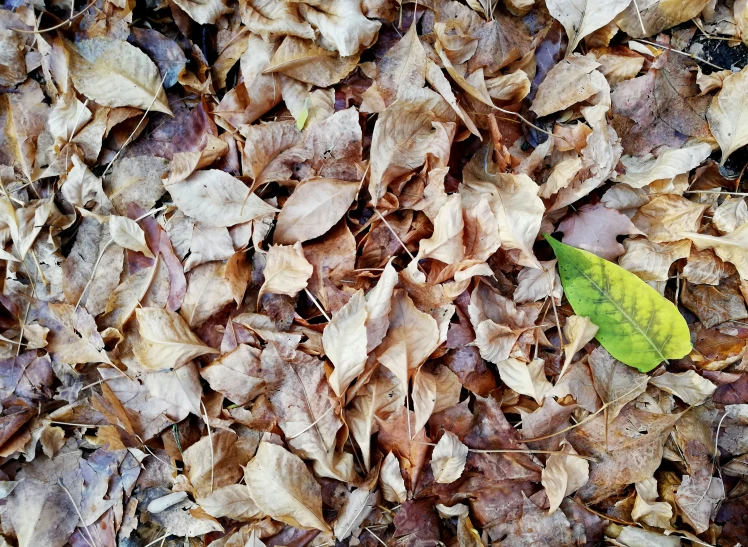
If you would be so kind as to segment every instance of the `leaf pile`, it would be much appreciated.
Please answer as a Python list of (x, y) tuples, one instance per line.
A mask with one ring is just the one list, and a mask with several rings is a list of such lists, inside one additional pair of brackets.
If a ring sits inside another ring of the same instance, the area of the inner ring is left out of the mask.
[(744, 545), (748, 532), (748, 309), (748, 210), (744, 177), (748, 139), (748, 4), (743, 0), (418, 0), (104, 0), (53, 2), (5, 1), (0, 23), (0, 546), (25, 547), (321, 547), (333, 545), (407, 547)]

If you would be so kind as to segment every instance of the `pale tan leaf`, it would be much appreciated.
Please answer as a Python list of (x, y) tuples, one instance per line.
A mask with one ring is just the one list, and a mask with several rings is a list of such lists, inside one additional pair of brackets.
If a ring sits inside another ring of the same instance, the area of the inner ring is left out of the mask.
[(511, 357), (496, 364), (502, 381), (510, 388), (518, 393), (532, 397), (540, 404), (548, 390), (552, 388), (552, 384), (547, 380), (544, 370), (544, 361), (541, 359), (537, 359), (528, 364), (517, 359)]
[(190, 16), (193, 20), (201, 25), (215, 24), (218, 17), (232, 11), (223, 0), (174, 0), (176, 4)]
[(244, 158), (244, 168), (249, 176), (253, 178), (256, 184), (263, 183), (263, 171), (279, 154), (297, 144), (301, 139), (301, 134), (294, 121), (277, 121), (262, 124), (244, 125), (240, 127), (241, 134), (245, 137)]
[(286, 0), (243, 0), (238, 3), (242, 21), (250, 31), (261, 36), (267, 41), (276, 41), (272, 38), (281, 35), (290, 35), (308, 39), (314, 39), (314, 31), (308, 23), (302, 20), (299, 14), (297, 3)]
[(623, 245), (626, 251), (618, 260), (619, 265), (636, 275), (644, 281), (668, 281), (670, 268), (673, 262), (679, 259), (689, 257), (690, 241), (684, 240), (667, 243), (653, 243), (642, 237), (638, 238), (628, 238), (624, 240)]
[(632, 519), (637, 522), (641, 522), (649, 526), (666, 529), (671, 528), (670, 521), (673, 515), (672, 506), (666, 502), (657, 502), (658, 495), (657, 480), (653, 477), (639, 482), (635, 484), (637, 494), (631, 514)]
[(516, 249), (520, 250), (520, 258), (516, 261), (521, 265), (539, 268), (540, 264), (535, 257), (532, 248), (539, 231), (545, 207), (538, 194), (538, 185), (525, 174), (513, 175), (500, 172), (498, 168), (487, 156), (489, 150), (485, 148), (474, 155), (463, 171), (463, 184), (459, 187), (464, 203), (469, 204), (484, 198), (488, 200), (490, 207), (496, 218), (502, 247), (507, 250)]
[(689, 172), (703, 163), (711, 153), (711, 147), (706, 143), (700, 143), (695, 145), (682, 148), (674, 148), (663, 151), (655, 158), (650, 154), (643, 157), (633, 156), (623, 156), (620, 161), (626, 169), (625, 173), (618, 176), (615, 181), (624, 183), (633, 188), (642, 188), (657, 180), (671, 179), (678, 175)]
[(434, 411), (437, 397), (437, 388), (435, 376), (423, 370), (423, 367), (419, 367), (413, 378), (412, 398), (415, 417), (415, 421), (413, 425), (413, 434), (418, 433), (426, 424)]
[(552, 296), (560, 304), (563, 293), (560, 277), (556, 269), (557, 259), (549, 261), (540, 261), (541, 268), (525, 267), (521, 270), (517, 277), (518, 283), (513, 296), (514, 301), (518, 303), (533, 302)]
[(519, 102), (527, 96), (531, 89), (531, 83), (527, 74), (523, 70), (519, 70), (509, 74), (497, 76), (486, 80), (486, 87), (491, 98), (500, 101), (505, 101), (511, 104)]
[(737, 269), (741, 279), (748, 280), (748, 223), (745, 223), (733, 232), (721, 237), (686, 231), (680, 233), (681, 237), (690, 239), (699, 250), (710, 249), (714, 249), (716, 255), (726, 262), (732, 263)]
[(607, 208), (603, 203), (585, 204), (558, 225), (558, 230), (564, 233), (562, 241), (568, 245), (588, 251), (605, 259), (611, 261), (625, 252), (624, 247), (618, 242), (617, 238), (622, 235), (642, 235), (641, 231), (635, 226), (627, 216), (614, 209)]
[(145, 234), (138, 224), (133, 220), (126, 217), (112, 215), (109, 220), (110, 234), (115, 243), (124, 248), (137, 252), (142, 252), (146, 257), (155, 258), (148, 246), (145, 240)]
[(343, 217), (354, 200), (358, 189), (358, 183), (326, 178), (314, 178), (306, 181), (296, 188), (284, 205), (278, 216), (276, 227), (273, 237), (275, 243), (286, 244), (292, 244), (298, 241), (303, 242), (323, 235)]
[(283, 294), (294, 297), (302, 290), (306, 288), (309, 279), (313, 272), (313, 267), (305, 258), (301, 244), (297, 241), (293, 246), (274, 245), (269, 248), (264, 271), (265, 280), (259, 294), (260, 298), (264, 293)]
[(567, 318), (566, 322), (563, 328), (564, 336), (566, 342), (564, 346), (565, 359), (562, 371), (559, 376), (559, 379), (569, 366), (574, 355), (589, 342), (593, 339), (598, 330), (598, 326), (592, 323), (588, 317), (584, 317), (574, 315)]
[[(564, 497), (569, 495), (586, 484), (589, 476), (589, 463), (584, 459), (578, 457), (559, 454), (552, 454), (548, 458), (541, 474), (541, 483), (544, 487), (549, 500), (549, 514), (554, 513), (559, 507)], [(578, 452), (564, 439), (561, 444), (561, 451), (572, 455)]]
[(252, 459), (245, 469), (245, 478), (252, 499), (263, 512), (275, 519), (299, 528), (312, 528), (325, 532), (330, 530), (322, 514), (322, 505), (321, 488), (300, 458), (281, 447), (267, 442), (261, 442), (253, 459)]
[(221, 393), (237, 405), (244, 405), (250, 402), (263, 391), (265, 383), (260, 374), (259, 350), (240, 343), (237, 348), (215, 360), (208, 366), (201, 369), (200, 374), (207, 381), (212, 389)]
[(592, 0), (548, 0), (547, 5), (549, 13), (562, 24), (566, 30), (569, 40), (567, 55), (571, 53), (584, 37), (601, 28), (609, 23), (630, 4), (630, 0), (605, 0), (597, 3)]
[(367, 294), (366, 304), (367, 320), (366, 324), (367, 336), (367, 353), (373, 351), (381, 342), (384, 338), (389, 327), (389, 315), (391, 308), (391, 301), (395, 285), (398, 281), (397, 273), (392, 265), (392, 260), (390, 260), (385, 267), (376, 286)]
[(242, 474), (239, 458), (239, 452), (236, 446), (238, 439), (237, 434), (230, 430), (218, 430), (209, 435), (203, 436), (200, 440), (193, 444), (183, 452), (183, 459), (185, 466), (185, 473), (200, 498), (208, 497), (215, 489), (234, 484), (241, 478)]
[(651, 241), (657, 243), (675, 241), (687, 238), (684, 232), (697, 232), (700, 226), (702, 215), (708, 206), (704, 204), (694, 203), (680, 196), (669, 194), (655, 196), (648, 204), (641, 207), (632, 220), (635, 226), (644, 232)]
[(362, 487), (351, 492), (346, 501), (345, 505), (339, 513), (333, 525), (333, 531), (337, 540), (342, 541), (358, 530), (365, 519), (369, 516), (376, 505), (379, 497), (378, 492), (374, 492)]
[(286, 37), (275, 52), (268, 66), (263, 70), (263, 74), (279, 72), (297, 80), (321, 87), (328, 87), (336, 84), (353, 71), (358, 63), (359, 58), (357, 54), (349, 56), (339, 56), (334, 52), (321, 47), (310, 40), (305, 40), (291, 36)]
[(407, 496), (407, 491), (400, 470), (400, 465), (397, 456), (390, 451), (381, 466), (379, 480), (383, 495), (386, 500), (395, 503), (401, 503), (405, 501)]
[(487, 319), (479, 323), (475, 329), (475, 340), (473, 344), (479, 349), (482, 358), (492, 363), (498, 364), (508, 358), (519, 336), (519, 334), (506, 325), (498, 324), (491, 320)]
[(650, 383), (665, 391), (674, 395), (681, 399), (685, 403), (692, 406), (703, 404), (707, 398), (711, 396), (717, 388), (715, 384), (704, 378), (692, 370), (681, 373), (675, 373), (667, 372), (651, 379)]
[(707, 112), (707, 119), (709, 123), (709, 128), (719, 144), (722, 151), (721, 165), (725, 163), (729, 156), (739, 148), (748, 143), (748, 101), (746, 97), (748, 93), (748, 68), (744, 68), (739, 72), (725, 78), (722, 88), (714, 97)]
[(451, 121), (457, 118), (450, 106), (437, 94), (427, 89), (402, 91), (399, 99), (379, 115), (372, 134), (369, 190), (373, 202), (377, 202), (385, 193), (390, 182), (420, 167), (426, 160), (428, 154), (432, 154), (438, 161), (433, 167), (442, 167), (447, 164), (455, 125)]
[(226, 227), (256, 219), (270, 213), (277, 212), (274, 208), (267, 204), (254, 193), (250, 193), (248, 189), (242, 182), (225, 172), (218, 170), (196, 171), (186, 179), (168, 186), (168, 190), (177, 205), (183, 213), (209, 226)]
[(744, 197), (735, 198), (728, 195), (723, 202), (717, 207), (712, 217), (712, 221), (716, 228), (725, 234), (733, 231), (748, 221), (748, 207)]
[(336, 50), (343, 56), (348, 56), (356, 54), (373, 44), (377, 37), (381, 23), (367, 19), (361, 11), (361, 2), (357, 0), (303, 0), (299, 5), (299, 10), (303, 18), (320, 32), (320, 43), (326, 48)]
[[(7, 501), (8, 510), (4, 517), (13, 528), (20, 547), (35, 547), (43, 545), (50, 547), (63, 547), (79, 522), (74, 501), (70, 499), (63, 489), (56, 484), (52, 485), (34, 479), (26, 479), (16, 486)], [(82, 482), (78, 476), (78, 488), (82, 488)], [(73, 485), (68, 482), (67, 486), (72, 489)]]
[(439, 342), (439, 330), (435, 319), (429, 315), (417, 309), (407, 292), (401, 290), (395, 292), (389, 317), (390, 325), (386, 336), (379, 347), (377, 352), (379, 356), (394, 346), (402, 344), (408, 371), (410, 373), (423, 363), (438, 346)]
[(434, 479), (437, 483), (446, 484), (452, 483), (460, 477), (464, 471), (466, 460), (468, 453), (468, 448), (458, 438), (455, 434), (449, 431), (445, 431), (434, 449), (432, 453), (431, 467), (434, 475)]
[(219, 311), (235, 298), (232, 285), (226, 276), (227, 265), (221, 262), (208, 262), (197, 267), (189, 272), (187, 276), (187, 287), (179, 313), (191, 327), (198, 327), (215, 313)]
[(453, 264), (462, 260), (465, 255), (465, 247), (463, 243), (463, 233), (464, 223), (462, 213), (460, 194), (452, 194), (447, 199), (444, 205), (439, 211), (434, 221), (434, 233), (430, 238), (420, 240), (419, 251), (416, 259), (433, 258), (448, 264)]
[(142, 339), (140, 343), (135, 349), (139, 359), (143, 365), (153, 370), (172, 369), (179, 368), (195, 357), (206, 354), (218, 353), (218, 351), (204, 344), (193, 332), (179, 314), (170, 311), (157, 308), (140, 308), (135, 311), (138, 322), (138, 330)]
[(544, 184), (540, 188), (538, 195), (544, 198), (549, 198), (560, 190), (569, 186), (576, 175), (582, 167), (582, 160), (578, 157), (564, 160), (555, 165), (548, 178)]
[(351, 298), (338, 312), (333, 315), (331, 321), (326, 325), (322, 335), (322, 342), (326, 355), (332, 362), (335, 368), (329, 378), (330, 384), (337, 396), (341, 396), (354, 378), (363, 372), (367, 357), (367, 334), (366, 327), (367, 315), (363, 290), (359, 290)]
[(113, 107), (128, 106), (171, 114), (167, 98), (162, 86), (158, 69), (151, 59), (139, 49), (125, 41), (100, 38), (95, 38), (78, 42), (70, 48), (71, 58), (71, 75), (76, 88), (79, 92), (100, 104)]
[[(457, 115), (472, 134), (479, 136), (480, 132), (473, 121), (463, 107), (459, 105), (449, 82), (435, 62), (427, 58), (427, 66), (426, 79), (431, 86), (442, 96), (453, 109)], [(524, 77), (527, 82), (527, 90), (529, 93), (529, 81), (526, 75)], [(518, 71), (522, 74), (525, 73)]]
[(590, 58), (576, 55), (563, 60), (551, 68), (546, 77), (539, 86), (531, 108), (539, 116), (545, 116), (563, 110), (588, 99), (601, 92), (609, 95), (609, 86), (602, 73), (596, 70), (600, 65)]
[(627, 4), (628, 8), (616, 17), (615, 22), (625, 33), (634, 38), (643, 38), (656, 35), (665, 30), (696, 17), (707, 7), (709, 0), (650, 0), (644, 1), (638, 0)]

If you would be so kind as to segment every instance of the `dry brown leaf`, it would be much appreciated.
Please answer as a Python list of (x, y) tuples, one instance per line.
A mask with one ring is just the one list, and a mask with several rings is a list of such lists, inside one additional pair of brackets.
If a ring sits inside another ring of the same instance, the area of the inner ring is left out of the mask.
[[(563, 110), (588, 99), (599, 93), (609, 94), (609, 85), (600, 71), (596, 70), (600, 64), (586, 57), (577, 55), (569, 57), (553, 67), (539, 86), (531, 108), (540, 117), (545, 116)], [(613, 0), (620, 4), (622, 0)]]
[(518, 393), (531, 397), (541, 404), (547, 392), (552, 386), (545, 376), (544, 367), (544, 361), (540, 359), (536, 359), (530, 363), (526, 363), (514, 358), (510, 358), (496, 364), (503, 382), (509, 387)]
[(572, 52), (583, 38), (608, 24), (631, 3), (627, 0), (606, 0), (602, 2), (593, 2), (589, 0), (551, 0), (547, 2), (548, 12), (563, 25), (569, 38), (567, 50), (567, 56)]
[(448, 484), (453, 482), (460, 478), (464, 470), (466, 461), (468, 454), (468, 448), (460, 441), (456, 435), (445, 430), (432, 453), (431, 467), (436, 483)]
[(305, 289), (313, 271), (313, 267), (305, 258), (301, 244), (297, 242), (293, 245), (273, 245), (268, 250), (264, 272), (265, 280), (260, 290), (260, 298), (264, 293), (281, 294), (296, 296), (300, 291)]
[(366, 302), (363, 291), (359, 290), (351, 298), (332, 318), (325, 328), (322, 335), (322, 341), (326, 354), (335, 367), (329, 378), (330, 384), (337, 396), (342, 396), (351, 381), (363, 371), (367, 359)]
[(313, 178), (306, 181), (296, 188), (284, 205), (279, 213), (275, 231), (273, 237), (275, 243), (286, 244), (292, 244), (296, 242), (303, 242), (323, 235), (343, 217), (354, 200), (358, 190), (358, 183), (326, 178)]
[(549, 515), (559, 508), (564, 497), (568, 496), (586, 484), (589, 476), (589, 463), (584, 459), (572, 456), (578, 452), (564, 439), (561, 444), (561, 451), (573, 455), (569, 456), (558, 454), (550, 455), (542, 472), (541, 482), (544, 487), (549, 500)]
[(407, 493), (404, 482), (400, 470), (400, 465), (397, 458), (393, 452), (389, 452), (382, 465), (379, 478), (383, 496), (389, 501), (399, 503), (403, 503), (406, 499)]
[(322, 515), (321, 490), (301, 459), (279, 446), (266, 442), (261, 442), (255, 455), (245, 469), (245, 476), (252, 500), (265, 514), (296, 527), (312, 528), (325, 532), (330, 530)]
[(622, 235), (640, 235), (641, 231), (634, 225), (628, 217), (614, 209), (609, 209), (602, 202), (594, 205), (588, 204), (581, 207), (573, 214), (559, 224), (558, 230), (564, 233), (562, 241), (566, 244), (590, 252), (608, 260), (613, 260), (625, 252), (624, 247), (616, 239)]
[(190, 16), (193, 20), (201, 25), (214, 24), (216, 23), (217, 18), (232, 11), (223, 0), (174, 0), (175, 3)]
[(713, 394), (717, 387), (713, 383), (699, 375), (694, 370), (690, 370), (682, 373), (673, 373), (667, 372), (651, 379), (650, 383), (669, 393), (673, 394), (689, 405), (694, 406), (703, 404), (706, 399)]
[(336, 84), (354, 70), (359, 60), (358, 55), (348, 56), (338, 56), (333, 52), (321, 47), (309, 40), (305, 40), (291, 36), (287, 36), (275, 52), (267, 67), (263, 69), (263, 74), (279, 72), (297, 80), (321, 87), (328, 87)]
[(649, 203), (641, 207), (637, 213), (632, 219), (633, 224), (648, 236), (650, 242), (657, 243), (677, 241), (688, 237), (683, 232), (697, 232), (700, 226), (702, 216), (708, 205), (692, 202), (680, 196), (669, 194), (655, 196)]
[(78, 91), (101, 104), (114, 107), (129, 106), (171, 114), (171, 110), (161, 83), (161, 79), (157, 68), (147, 55), (134, 46), (125, 41), (98, 38), (78, 42), (70, 48), (71, 60), (71, 76)]
[(687, 231), (680, 232), (680, 236), (690, 239), (699, 250), (709, 249), (713, 249), (719, 258), (734, 265), (743, 280), (748, 279), (748, 224), (747, 222), (734, 231), (724, 236), (719, 237)]
[(218, 351), (204, 344), (192, 331), (179, 314), (167, 310), (155, 308), (140, 308), (135, 311), (138, 324), (138, 329), (141, 339), (135, 350), (141, 363), (152, 370), (177, 369), (196, 357), (204, 354), (218, 353)]
[(202, 438), (183, 452), (183, 459), (185, 466), (185, 473), (199, 498), (205, 498), (212, 494), (217, 489), (234, 484), (242, 477), (242, 471), (239, 462), (239, 451), (235, 446), (239, 437), (232, 430), (218, 430), (209, 435)]
[(618, 15), (615, 20), (616, 24), (626, 33), (635, 38), (642, 38), (656, 35), (667, 29), (698, 16), (708, 4), (708, 0), (688, 0), (675, 2), (671, 0), (656, 0), (643, 3), (633, 2), (627, 5), (627, 9)]
[(227, 173), (217, 170), (196, 171), (185, 180), (169, 185), (167, 189), (175, 202), (185, 214), (209, 226), (220, 227), (227, 227), (260, 218), (277, 210), (263, 201), (240, 181)]

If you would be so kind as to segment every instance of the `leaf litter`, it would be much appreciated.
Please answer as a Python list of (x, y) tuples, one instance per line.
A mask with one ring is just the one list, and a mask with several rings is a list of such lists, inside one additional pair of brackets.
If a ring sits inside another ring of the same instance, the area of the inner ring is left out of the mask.
[(399, 0), (94, 0), (86, 2), (6, 2), (0, 12), (0, 262), (4, 272), (0, 302), (0, 545), (24, 547), (267, 546), (594, 546), (744, 545), (748, 532), (748, 380), (746, 362), (748, 275), (748, 188), (744, 183), (748, 138), (748, 5), (745, 1)]

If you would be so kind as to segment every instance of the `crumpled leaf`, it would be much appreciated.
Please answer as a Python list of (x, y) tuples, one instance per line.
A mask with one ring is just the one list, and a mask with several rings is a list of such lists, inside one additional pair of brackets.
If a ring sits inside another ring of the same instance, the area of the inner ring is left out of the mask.
[(748, 143), (748, 132), (745, 128), (744, 120), (748, 118), (748, 110), (744, 101), (745, 93), (748, 88), (748, 70), (744, 69), (739, 72), (726, 77), (721, 90), (715, 95), (707, 112), (707, 117), (710, 129), (722, 149), (722, 155), (721, 164), (724, 164), (731, 154), (741, 147)]
[(532, 103), (531, 110), (541, 117), (563, 110), (588, 99), (599, 93), (609, 93), (609, 86), (602, 73), (595, 69), (601, 65), (588, 57), (576, 55), (563, 60), (552, 68), (538, 87), (537, 93)]
[(625, 173), (618, 176), (615, 181), (624, 183), (633, 188), (641, 188), (657, 180), (670, 179), (681, 174), (686, 173), (702, 164), (711, 153), (711, 147), (706, 143), (700, 143), (695, 145), (678, 149), (668, 149), (662, 152), (655, 158), (650, 155), (641, 157), (622, 156), (621, 161), (626, 169)]
[(680, 236), (690, 239), (699, 250), (710, 249), (714, 249), (715, 253), (724, 261), (732, 263), (739, 272), (741, 279), (748, 280), (748, 224), (747, 222), (734, 231), (726, 235), (720, 237), (692, 232), (686, 231), (681, 232)]
[(669, 393), (673, 394), (689, 405), (701, 405), (718, 388), (713, 383), (699, 375), (693, 369), (682, 373), (675, 373), (667, 372), (651, 379), (650, 383)]
[(502, 380), (508, 387), (521, 394), (526, 395), (531, 397), (541, 404), (547, 391), (552, 387), (551, 383), (547, 380), (544, 370), (544, 361), (539, 359), (534, 360), (530, 363), (526, 363), (514, 358), (511, 358), (497, 363), (499, 374)]
[(639, 522), (639, 521), (649, 526), (666, 529), (670, 529), (670, 521), (673, 515), (672, 505), (664, 501), (657, 502), (658, 495), (657, 488), (657, 480), (653, 477), (635, 484), (637, 494), (631, 514), (633, 520)]
[(393, 452), (389, 452), (382, 463), (379, 480), (383, 495), (387, 500), (392, 502), (401, 503), (406, 500), (407, 493), (404, 482), (400, 470), (400, 465), (397, 458)]
[[(541, 480), (549, 500), (549, 515), (559, 508), (564, 497), (570, 495), (586, 484), (589, 476), (589, 463), (585, 459), (573, 456), (567, 456), (560, 454), (553, 454), (549, 456), (541, 475)], [(565, 439), (561, 444), (561, 451), (573, 455), (577, 453), (572, 446)]]
[(232, 12), (223, 0), (174, 0), (177, 5), (183, 10), (196, 22), (201, 25), (215, 24), (217, 18), (224, 14)]

